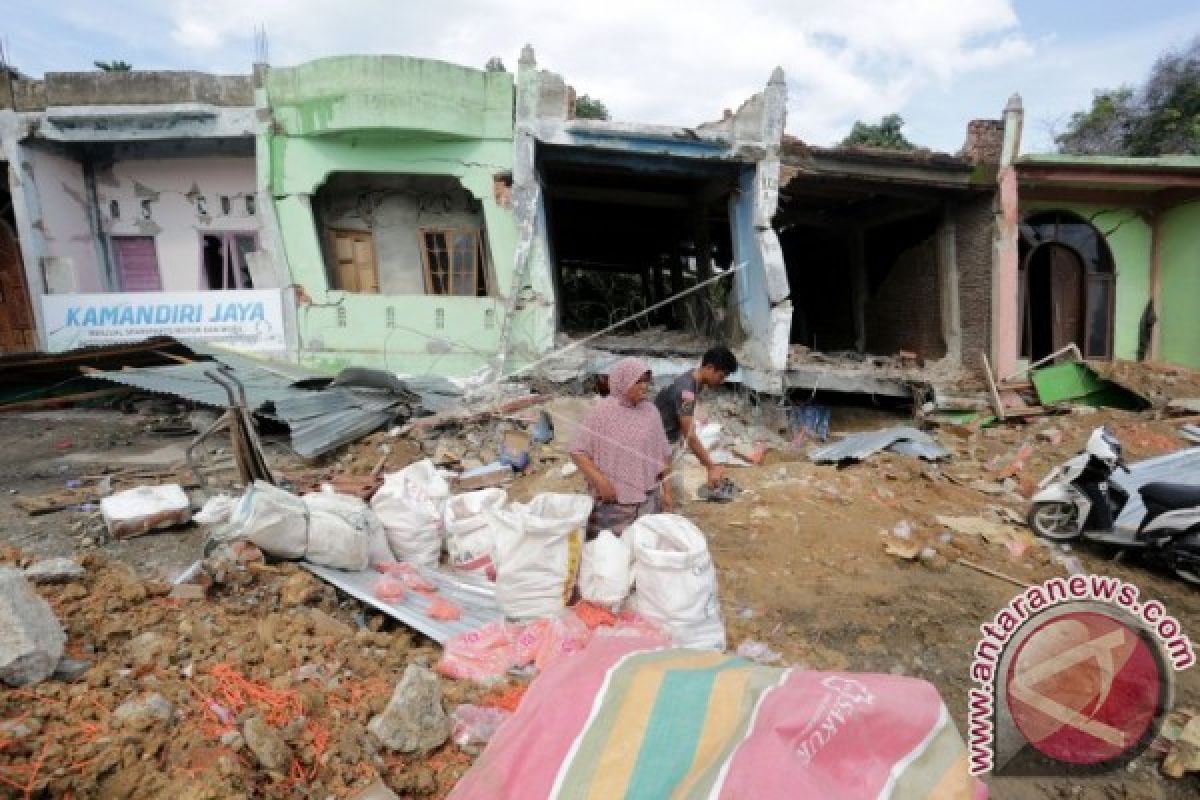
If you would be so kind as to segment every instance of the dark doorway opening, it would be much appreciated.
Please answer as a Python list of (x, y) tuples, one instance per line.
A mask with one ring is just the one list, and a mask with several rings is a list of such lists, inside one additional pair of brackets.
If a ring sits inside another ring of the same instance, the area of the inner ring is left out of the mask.
[(1107, 359), (1112, 357), (1112, 326), (1115, 298), (1115, 274), (1112, 256), (1105, 239), (1091, 224), (1071, 212), (1050, 211), (1030, 215), (1020, 226), (1020, 267), (1019, 284), (1021, 319), (1021, 356), (1036, 361), (1071, 344), (1076, 344), (1085, 358)]
[(1028, 326), (1032, 359), (1039, 360), (1069, 345), (1083, 340), (1084, 267), (1077, 253), (1063, 245), (1051, 243), (1037, 249), (1031, 256), (1028, 267)]
[[(548, 246), (558, 292), (559, 329), (570, 334), (600, 331), (714, 276), (734, 262), (728, 208), (741, 166), (666, 157), (623, 157), (619, 154), (596, 155), (547, 145), (539, 150), (539, 170), (544, 190)], [(656, 326), (713, 340), (727, 338), (725, 307), (730, 286), (725, 280), (632, 321), (619, 331), (626, 334)]]
[(781, 206), (775, 220), (787, 269), (793, 306), (791, 341), (797, 357), (810, 350), (826, 353), (893, 355), (904, 350), (927, 360), (942, 358), (947, 352), (941, 325), (937, 237), (944, 200), (935, 192), (882, 188), (855, 181), (805, 177), (794, 179), (781, 193)]

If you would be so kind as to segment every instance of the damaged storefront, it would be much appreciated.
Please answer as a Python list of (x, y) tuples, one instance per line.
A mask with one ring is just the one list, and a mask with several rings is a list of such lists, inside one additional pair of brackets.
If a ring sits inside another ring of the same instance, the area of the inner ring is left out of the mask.
[(1158, 360), (1200, 367), (1199, 331), (1192, 303), (1200, 286), (1195, 267), (1200, 256), (1200, 158), (1189, 156), (1161, 158), (1128, 158), (1095, 156), (1025, 155), (1015, 165), (1020, 188), (1015, 334), (1009, 333), (1004, 344), (1021, 359), (1035, 362), (1074, 344), (1085, 359)]
[(786, 85), (778, 70), (764, 89), (720, 121), (687, 128), (575, 119), (573, 90), (556, 74), (537, 70), (531, 49), (522, 56), (519, 86), (514, 194), (521, 223), (518, 262), (524, 286), (509, 345), (510, 366), (531, 362), (555, 347), (586, 340), (599, 353), (636, 352), (679, 362), (663, 365), (666, 371), (679, 371), (715, 341), (730, 341), (743, 352), (743, 377), (769, 384), (784, 360), (790, 306), (774, 231), (770, 228), (778, 169), (777, 152), (784, 124)]
[(259, 137), (260, 179), (273, 204), (296, 302), (296, 356), (301, 363), (332, 372), (350, 364), (421, 373), (465, 374), (490, 363), (497, 353), (510, 286), (516, 228), (510, 203), (514, 85), (508, 72), (486, 72), (435, 61), (393, 56), (346, 56), (269, 70), (262, 104), (273, 125)]
[(855, 147), (817, 148), (790, 137), (784, 142), (779, 211), (775, 217), (794, 308), (785, 383), (791, 388), (816, 389), (907, 398), (911, 381), (936, 374), (952, 377), (964, 367), (978, 369), (987, 346), (990, 296), (992, 209), (999, 122), (972, 121), (963, 155)]
[(30, 290), (30, 308), (37, 318), (38, 348), (52, 351), (167, 334), (217, 341), (246, 349), (283, 352), (285, 337), (278, 278), (261, 254), (264, 244), (255, 186), (253, 76), (143, 71), (137, 72), (49, 73), (40, 81), (8, 76), (12, 108), (1, 110), (0, 137), (10, 169), (13, 227), (19, 232), (24, 283)]

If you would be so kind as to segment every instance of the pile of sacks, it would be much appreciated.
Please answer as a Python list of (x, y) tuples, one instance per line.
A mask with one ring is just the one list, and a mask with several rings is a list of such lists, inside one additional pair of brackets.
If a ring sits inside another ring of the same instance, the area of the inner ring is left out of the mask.
[(522, 623), (557, 617), (576, 597), (617, 613), (622, 607), (664, 630), (677, 646), (724, 649), (725, 639), (717, 596), (715, 571), (703, 533), (684, 517), (666, 513), (642, 517), (618, 537), (606, 531), (585, 545), (584, 530), (593, 505), (590, 496), (543, 492), (527, 503), (510, 503), (504, 489), (490, 488), (451, 496), (448, 482), (429, 459), (389, 474), (368, 505), (357, 498), (326, 491), (299, 497), (265, 483), (255, 483), (239, 501), (207, 506), (196, 518), (215, 525), (212, 536), (215, 541), (246, 540), (270, 555), (355, 572), (396, 560), (422, 568), (438, 568), (444, 552), (448, 569), (472, 580), (494, 584), (496, 600), (507, 619)]

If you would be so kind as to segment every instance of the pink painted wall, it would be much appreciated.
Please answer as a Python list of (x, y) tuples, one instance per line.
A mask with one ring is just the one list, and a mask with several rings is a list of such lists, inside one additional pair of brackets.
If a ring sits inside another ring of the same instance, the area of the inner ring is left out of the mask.
[[(247, 210), (246, 197), (254, 195), (256, 177), (253, 157), (193, 157), (172, 159), (122, 161), (97, 172), (97, 191), (104, 232), (110, 235), (154, 235), (163, 291), (189, 291), (208, 288), (201, 281), (200, 256), (203, 233), (226, 231), (260, 233), (260, 216)], [(149, 200), (150, 219), (143, 219), (142, 200)], [(221, 196), (229, 197), (230, 209), (225, 213), (220, 201)], [(114, 200), (118, 206), (118, 216), (114, 218), (111, 205)]]
[[(103, 280), (97, 260), (97, 250), (88, 222), (85, 187), (82, 169), (77, 161), (54, 154), (30, 148), (23, 166), (27, 170), (24, 179), (28, 180), (31, 172), (36, 191), (37, 209), (32, 212), (32, 224), (42, 229), (46, 247), (46, 256), (65, 260), (74, 274), (79, 292), (103, 291)], [(42, 287), (31, 287), (31, 293), (40, 295)]]

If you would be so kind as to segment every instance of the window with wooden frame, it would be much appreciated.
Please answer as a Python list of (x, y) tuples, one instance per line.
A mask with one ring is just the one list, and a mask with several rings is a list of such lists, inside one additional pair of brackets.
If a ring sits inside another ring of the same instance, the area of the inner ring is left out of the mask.
[(333, 266), (333, 288), (350, 292), (379, 294), (378, 270), (372, 236), (369, 231), (342, 229), (329, 229), (328, 233)]
[(422, 228), (417, 231), (424, 269), (426, 294), (434, 295), (469, 296), (487, 296), (489, 292), (487, 273), (480, 232), (476, 229), (432, 228)]

